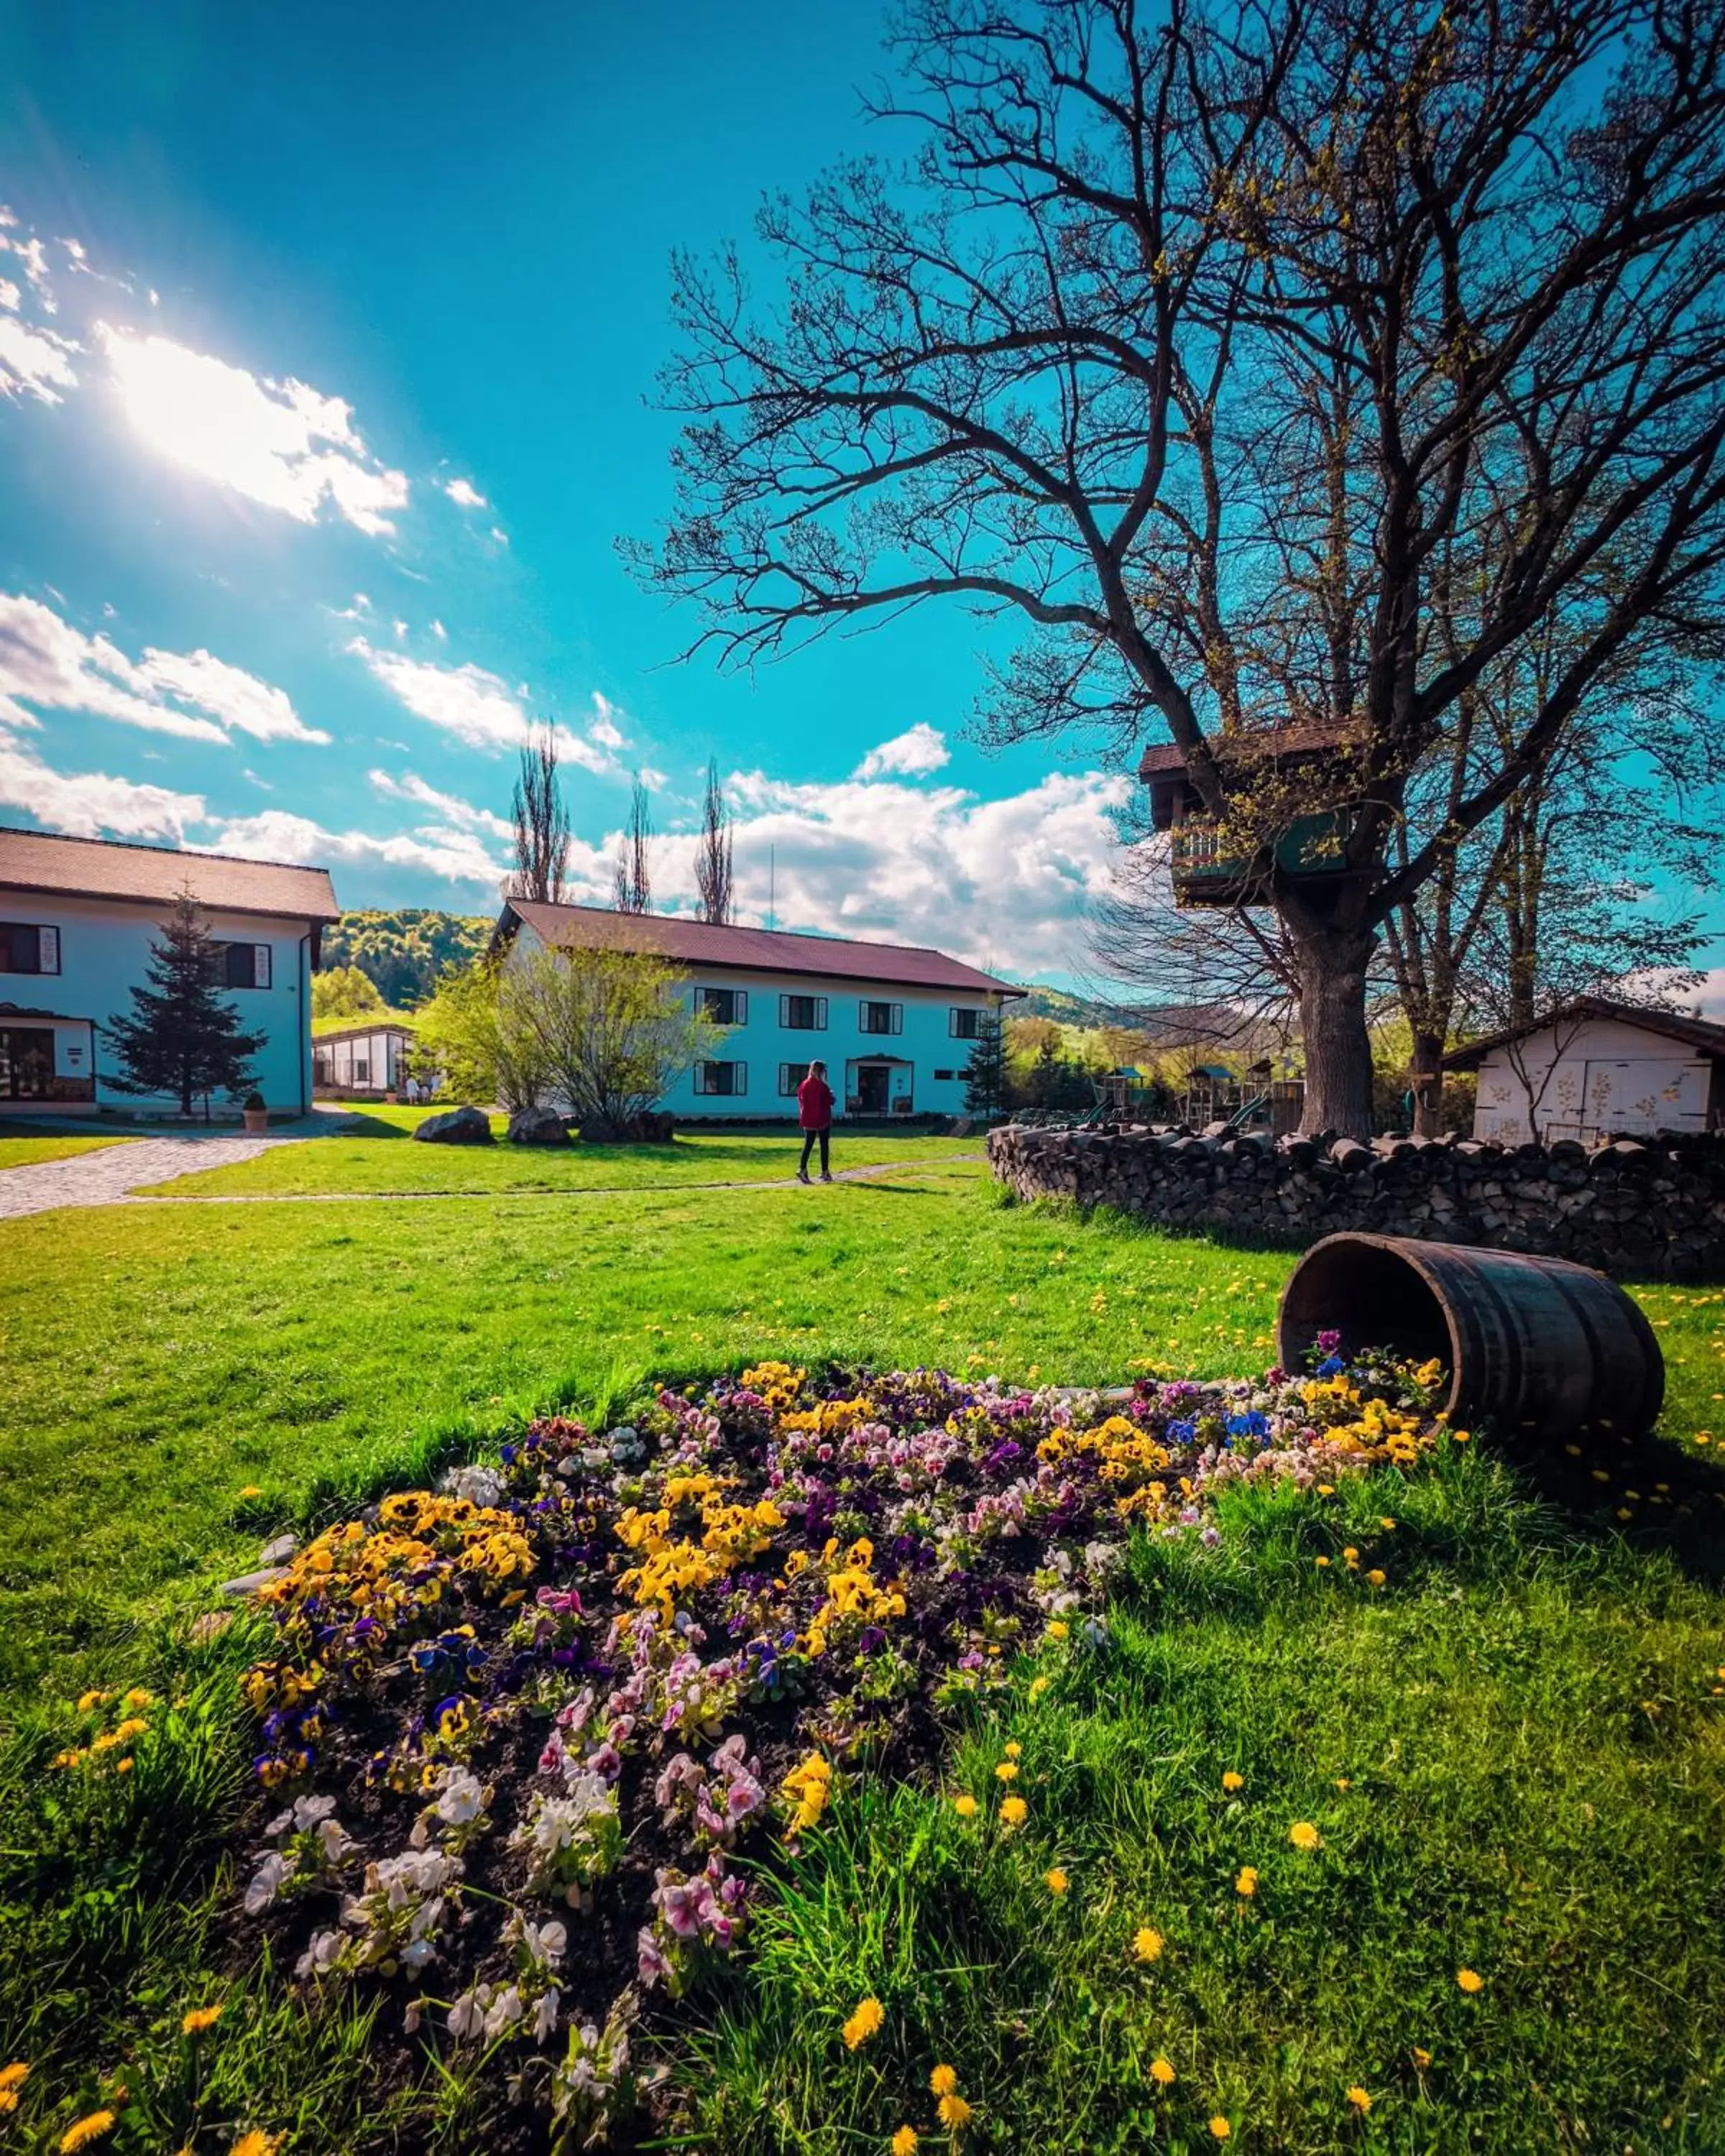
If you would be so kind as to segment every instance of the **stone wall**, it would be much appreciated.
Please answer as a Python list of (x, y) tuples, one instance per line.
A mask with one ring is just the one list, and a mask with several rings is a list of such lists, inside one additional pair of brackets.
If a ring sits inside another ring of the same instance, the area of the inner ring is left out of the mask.
[(1279, 1140), (1144, 1127), (1060, 1132), (1007, 1125), (989, 1133), (988, 1149), (994, 1175), (1022, 1198), (1061, 1198), (1085, 1206), (1107, 1205), (1172, 1228), (1227, 1232), (1302, 1247), (1333, 1231), (1363, 1230), (1567, 1257), (1617, 1275), (1690, 1280), (1725, 1278), (1725, 1142), (1717, 1138), (1503, 1146), (1465, 1139), (1350, 1141)]

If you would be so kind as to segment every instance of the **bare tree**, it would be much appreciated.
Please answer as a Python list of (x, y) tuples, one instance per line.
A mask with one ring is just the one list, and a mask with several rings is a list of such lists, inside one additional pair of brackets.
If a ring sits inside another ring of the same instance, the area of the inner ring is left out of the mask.
[[(1309, 0), (1205, 16), (1180, 0), (1146, 22), (1129, 0), (911, 0), (896, 35), (907, 87), (873, 108), (920, 137), (909, 175), (860, 161), (760, 213), (761, 234), (787, 265), (784, 303), (757, 309), (735, 254), (676, 270), (682, 356), (665, 377), (666, 401), (685, 413), (675, 516), (660, 547), (635, 553), (649, 580), (706, 608), (703, 642), (741, 664), (942, 597), (1026, 619), (1030, 641), (993, 684), (983, 729), (998, 741), (1099, 726), (1120, 750), (1154, 717), (1173, 737), (1203, 809), (1252, 860), (1294, 955), (1307, 1065), (1307, 1127), (1369, 1128), (1367, 985), (1384, 925), (1544, 769), (1627, 639), (1651, 623), (1686, 633), (1717, 605), (1725, 541), (1725, 17), (1676, 0), (1530, 0), (1513, 11)], [(1466, 693), (1557, 615), (1568, 638), (1564, 665), (1434, 824), (1415, 781)], [(1317, 878), (1283, 865), (1276, 836), (1314, 813), (1334, 818), (1332, 872)], [(1251, 737), (1320, 738), (1333, 752), (1296, 777), (1239, 746)], [(1448, 579), (1453, 636), (1433, 638), (1427, 609)]]
[(558, 776), (559, 764), (554, 730), (548, 726), (537, 731), (521, 752), (519, 773), (513, 793), (512, 813), (515, 827), (516, 871), (512, 882), (513, 895), (542, 902), (562, 903), (571, 832)]
[(720, 781), (716, 758), (710, 759), (704, 807), (703, 827), (696, 860), (696, 875), (701, 896), (701, 917), (707, 921), (721, 924), (731, 921), (734, 901), (733, 839), (731, 821)]
[(633, 783), (629, 821), (620, 838), (614, 884), (614, 904), (618, 911), (642, 914), (652, 910), (649, 850), (652, 833), (647, 792), (638, 776)]

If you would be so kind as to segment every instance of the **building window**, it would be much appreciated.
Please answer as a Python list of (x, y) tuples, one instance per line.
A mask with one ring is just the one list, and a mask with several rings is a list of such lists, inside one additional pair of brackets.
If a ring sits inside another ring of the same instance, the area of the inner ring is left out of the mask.
[(949, 1014), (949, 1031), (951, 1037), (962, 1040), (973, 1040), (980, 1038), (981, 1023), (983, 1014), (978, 1009), (966, 1007), (952, 1007)]
[(697, 1009), (716, 1024), (729, 1028), (747, 1024), (747, 995), (744, 990), (703, 987), (696, 989)]
[(747, 1064), (741, 1061), (703, 1061), (696, 1064), (695, 1070), (695, 1091), (698, 1095), (740, 1096), (747, 1093)]
[(902, 1034), (903, 1007), (901, 1004), (880, 1001), (862, 1000), (859, 1008), (860, 1030), (865, 1034), (885, 1035)]
[(58, 974), (60, 970), (58, 928), (51, 927), (0, 922), (0, 973), (36, 974)]
[(937, 1081), (956, 1081), (965, 1075), (960, 1070), (937, 1069), (933, 1073), (934, 1079)]
[(50, 1029), (0, 1029), (0, 1100), (38, 1101), (50, 1096), (54, 1071), (54, 1034)]
[(264, 943), (214, 942), (216, 978), (219, 984), (230, 988), (270, 988), (271, 985), (271, 947)]
[(828, 1024), (828, 1005), (826, 998), (810, 995), (785, 993), (779, 996), (779, 1026), (783, 1030), (825, 1030)]
[(357, 1058), (352, 1065), (355, 1085), (364, 1086), (369, 1084), (369, 1060), (365, 1058)]

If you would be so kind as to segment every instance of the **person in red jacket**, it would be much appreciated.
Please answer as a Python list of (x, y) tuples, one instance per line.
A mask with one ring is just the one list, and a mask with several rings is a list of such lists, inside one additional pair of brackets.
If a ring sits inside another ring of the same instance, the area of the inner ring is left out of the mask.
[(809, 1168), (812, 1149), (819, 1137), (822, 1183), (830, 1183), (833, 1179), (829, 1172), (829, 1139), (834, 1096), (826, 1081), (824, 1062), (814, 1060), (798, 1089), (798, 1121), (804, 1137), (798, 1178), (806, 1183), (809, 1182)]

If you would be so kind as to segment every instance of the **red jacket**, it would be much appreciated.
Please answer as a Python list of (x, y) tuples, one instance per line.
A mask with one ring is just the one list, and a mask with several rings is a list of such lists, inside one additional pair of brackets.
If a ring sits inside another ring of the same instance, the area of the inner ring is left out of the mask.
[(809, 1075), (798, 1086), (797, 1095), (799, 1127), (805, 1131), (820, 1131), (830, 1128), (834, 1096), (825, 1081)]

